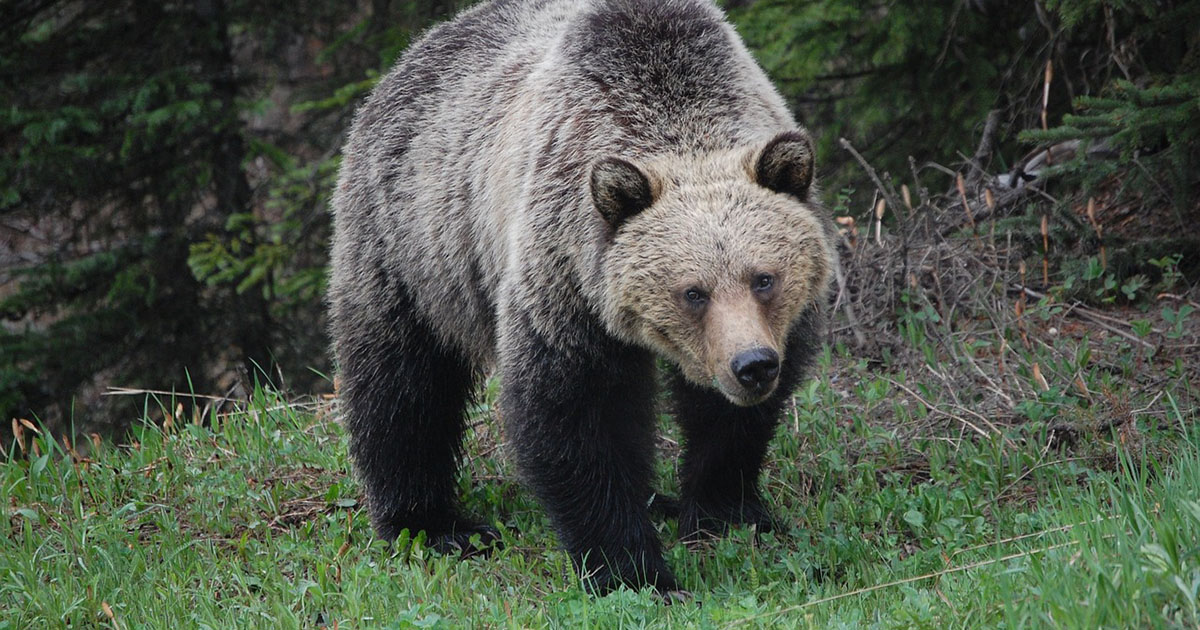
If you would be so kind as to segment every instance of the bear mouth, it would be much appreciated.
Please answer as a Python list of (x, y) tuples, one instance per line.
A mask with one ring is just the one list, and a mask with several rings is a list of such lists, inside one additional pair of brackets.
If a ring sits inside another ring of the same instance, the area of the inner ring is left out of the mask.
[(714, 388), (733, 404), (740, 407), (750, 407), (762, 403), (774, 393), (778, 384), (778, 378), (754, 387), (745, 387), (735, 381), (728, 383), (718, 376), (714, 376), (713, 381)]

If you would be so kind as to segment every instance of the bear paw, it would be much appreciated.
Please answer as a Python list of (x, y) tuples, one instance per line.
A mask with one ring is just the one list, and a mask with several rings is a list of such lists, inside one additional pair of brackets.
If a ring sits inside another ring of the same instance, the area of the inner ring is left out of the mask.
[(696, 541), (726, 535), (732, 527), (753, 526), (759, 533), (777, 530), (777, 521), (768, 508), (757, 498), (736, 503), (730, 502), (703, 502), (695, 500), (686, 500), (682, 502), (679, 520), (679, 530), (681, 539), (685, 541)]
[(678, 594), (687, 592), (681, 589), (674, 575), (661, 558), (646, 558), (640, 567), (628, 561), (611, 565), (607, 563), (586, 566), (589, 562), (584, 561), (583, 583), (586, 589), (594, 595), (601, 596), (608, 594), (623, 585), (633, 589), (639, 589), (646, 586), (651, 586), (662, 599), (680, 599)]
[(678, 518), (681, 513), (681, 504), (678, 498), (667, 494), (656, 493), (652, 497), (648, 505), (648, 510), (652, 516), (660, 518)]

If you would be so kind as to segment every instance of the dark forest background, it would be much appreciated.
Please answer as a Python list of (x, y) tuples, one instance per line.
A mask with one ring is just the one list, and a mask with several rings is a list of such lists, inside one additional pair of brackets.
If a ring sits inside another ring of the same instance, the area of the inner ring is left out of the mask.
[[(330, 228), (328, 198), (354, 107), (415, 36), (470, 3), (453, 1), (199, 0), (186, 2), (6, 0), (0, 6), (0, 419), (31, 418), (56, 426), (112, 432), (142, 415), (145, 397), (104, 395), (116, 387), (238, 397), (262, 383), (299, 393), (333, 389), (322, 305)], [(1158, 284), (1170, 272), (1176, 291), (1196, 290), (1200, 137), (1200, 1), (1166, 0), (873, 0), (730, 0), (724, 4), (739, 31), (818, 141), (825, 195), (832, 212), (869, 224), (879, 192), (896, 188), (901, 176), (920, 192), (953, 190), (960, 174), (966, 186), (1003, 193), (1036, 176), (1043, 192), (1020, 203), (1043, 205), (1039, 213), (1016, 211), (1006, 229), (1035, 244), (1048, 238), (1037, 218), (1048, 217), (1055, 241), (1101, 249), (1113, 264), (1106, 282)], [(1103, 232), (1073, 211), (1085, 198), (1122, 211), (1126, 229)], [(1104, 300), (1137, 301), (1136, 290), (1104, 294)], [(871, 182), (861, 163), (870, 164), (882, 182)]]

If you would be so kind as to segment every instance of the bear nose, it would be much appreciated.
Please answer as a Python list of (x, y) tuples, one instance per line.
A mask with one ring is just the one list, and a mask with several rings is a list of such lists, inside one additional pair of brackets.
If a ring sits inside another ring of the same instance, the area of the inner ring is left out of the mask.
[(743, 352), (735, 356), (731, 363), (731, 370), (742, 386), (748, 389), (759, 389), (772, 382), (778, 376), (780, 363), (778, 353), (772, 349), (760, 347)]

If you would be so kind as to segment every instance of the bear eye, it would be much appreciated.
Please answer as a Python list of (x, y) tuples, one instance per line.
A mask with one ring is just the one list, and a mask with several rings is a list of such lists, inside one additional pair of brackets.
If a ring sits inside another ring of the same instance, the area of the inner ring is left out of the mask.
[(684, 292), (684, 296), (691, 305), (698, 306), (702, 306), (707, 302), (708, 298), (707, 293), (696, 287), (691, 287)]
[(763, 273), (756, 276), (753, 282), (753, 289), (756, 291), (767, 291), (773, 287), (775, 280), (771, 274)]

